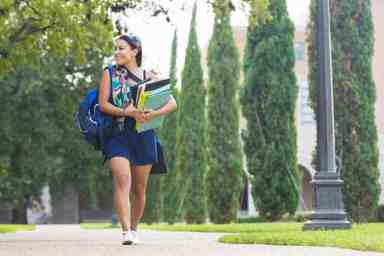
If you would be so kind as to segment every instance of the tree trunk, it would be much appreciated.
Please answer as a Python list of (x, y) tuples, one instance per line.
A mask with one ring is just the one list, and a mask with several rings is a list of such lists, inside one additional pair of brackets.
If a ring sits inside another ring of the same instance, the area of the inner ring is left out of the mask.
[(15, 206), (12, 210), (12, 224), (27, 224), (27, 207), (25, 203), (24, 202)]

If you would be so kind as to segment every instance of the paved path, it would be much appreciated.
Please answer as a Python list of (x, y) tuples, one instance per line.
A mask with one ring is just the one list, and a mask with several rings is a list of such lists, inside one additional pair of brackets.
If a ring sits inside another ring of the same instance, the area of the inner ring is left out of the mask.
[(0, 256), (103, 256), (119, 256), (126, 255), (133, 256), (137, 255), (150, 256), (259, 256), (369, 256), (384, 256), (384, 254), (379, 253), (361, 252), (349, 250), (331, 248), (315, 247), (292, 247), (257, 245), (235, 245), (218, 243), (217, 240), (222, 234), (175, 232), (142, 231), (140, 236), (142, 243), (138, 245), (130, 246), (124, 246), (120, 245), (120, 230), (116, 229), (98, 230), (83, 230), (77, 225), (43, 225), (37, 227), (36, 231), (28, 231), (6, 234), (0, 234)]

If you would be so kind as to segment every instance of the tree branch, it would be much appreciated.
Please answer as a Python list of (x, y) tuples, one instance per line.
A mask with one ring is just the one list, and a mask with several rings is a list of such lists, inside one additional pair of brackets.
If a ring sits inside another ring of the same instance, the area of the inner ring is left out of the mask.
[(46, 31), (55, 25), (55, 23), (53, 23), (43, 27), (35, 27), (30, 23), (31, 19), (27, 19), (24, 23), (19, 30), (9, 37), (9, 45), (0, 49), (0, 56), (5, 57), (5, 58), (9, 57), (9, 49), (10, 49), (14, 48), (17, 44), (22, 42), (32, 35), (38, 33), (42, 33)]
[(8, 58), (9, 57), (9, 53), (6, 49), (2, 48), (4, 49), (0, 49), (0, 57), (4, 58)]
[(6, 14), (6, 10), (4, 9), (0, 9), (0, 16), (5, 16)]
[(11, 42), (11, 46), (13, 47), (14, 45), (23, 41), (33, 34), (44, 32), (50, 28), (54, 26), (55, 23), (50, 24), (44, 27), (35, 27), (30, 23), (28, 21), (23, 24), (23, 25), (19, 30), (19, 31), (9, 38)]
[(38, 16), (41, 17), (39, 20), (41, 20), (41, 18), (43, 17), (42, 16), (40, 12), (39, 12), (31, 5), (29, 1), (25, 1), (26, 5)]

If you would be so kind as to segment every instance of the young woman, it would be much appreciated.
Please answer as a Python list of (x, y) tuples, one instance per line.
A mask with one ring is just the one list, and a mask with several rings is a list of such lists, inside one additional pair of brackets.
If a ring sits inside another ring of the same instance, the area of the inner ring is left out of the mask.
[[(138, 243), (137, 227), (143, 214), (145, 203), (145, 193), (147, 184), (147, 180), (153, 163), (157, 161), (156, 136), (153, 130), (137, 133), (134, 128), (135, 122), (144, 123), (158, 116), (165, 115), (175, 110), (177, 106), (173, 96), (166, 105), (157, 110), (146, 110), (142, 112), (135, 108), (131, 99), (135, 99), (134, 90), (136, 82), (132, 78), (133, 75), (142, 80), (149, 79), (156, 80), (157, 78), (153, 73), (147, 72), (141, 68), (142, 56), (142, 50), (140, 38), (123, 35), (116, 40), (115, 60), (116, 64), (113, 68), (112, 77), (110, 77), (108, 69), (104, 70), (100, 83), (98, 100), (101, 111), (112, 116), (114, 116), (119, 127), (116, 131), (105, 139), (103, 150), (104, 155), (112, 171), (115, 183), (114, 200), (115, 206), (123, 232), (123, 244), (129, 245), (134, 243)], [(132, 202), (130, 202), (130, 191), (132, 194)]]

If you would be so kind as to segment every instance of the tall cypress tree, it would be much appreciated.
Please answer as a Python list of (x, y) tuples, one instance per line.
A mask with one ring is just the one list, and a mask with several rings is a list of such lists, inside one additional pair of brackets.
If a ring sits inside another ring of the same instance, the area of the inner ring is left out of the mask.
[[(179, 101), (178, 120), (178, 124), (176, 136), (176, 170), (178, 174), (178, 182), (179, 189), (173, 193), (180, 193), (180, 200), (179, 204), (182, 208), (182, 214), (188, 223), (203, 223), (206, 219), (206, 203), (203, 182), (203, 177), (206, 171), (206, 153), (205, 130), (206, 125), (205, 106), (205, 91), (201, 61), (201, 57), (197, 39), (196, 26), (196, 13), (197, 5), (195, 4), (193, 12), (184, 67), (182, 74), (182, 86)], [(174, 209), (179, 211), (179, 208)]]
[(230, 8), (228, 0), (220, 1), (217, 0), (214, 6), (215, 18), (213, 35), (209, 43), (208, 54), (208, 67), (209, 73), (208, 96), (208, 115), (209, 169), (206, 176), (206, 187), (208, 198), (208, 207), (210, 220), (215, 223), (227, 223), (234, 220), (238, 209), (243, 175), (242, 168), (242, 158), (239, 131), (239, 107), (237, 94), (239, 85), (239, 55), (236, 47), (230, 22)]
[[(377, 134), (375, 123), (375, 102), (376, 98), (375, 85), (372, 76), (372, 61), (374, 40), (373, 33), (373, 26), (370, 0), (331, 0), (331, 22), (334, 94), (336, 151), (338, 162), (338, 169), (344, 181), (343, 192), (345, 206), (349, 216), (355, 221), (366, 221), (371, 217), (378, 204), (380, 189), (379, 180)], [(310, 69), (309, 79), (311, 100), (316, 114), (316, 82), (318, 59), (316, 36), (317, 31), (316, 24), (317, 12), (316, 1), (311, 1), (311, 20), (309, 26), (308, 42)]]
[(245, 79), (245, 85), (241, 99), (244, 115), (247, 120), (247, 130), (243, 135), (249, 172), (255, 175), (253, 187), (253, 192), (260, 215), (271, 220), (276, 220), (286, 213), (292, 214), (297, 210), (299, 194), (297, 189), (299, 182), (297, 162), (297, 146), (296, 141), (297, 135), (294, 116), (298, 90), (294, 70), (295, 60), (293, 43), (294, 35), (294, 27), (288, 15), (285, 0), (270, 0), (269, 11), (272, 18), (256, 26), (249, 25), (248, 30), (244, 67)]
[(150, 175), (148, 179), (147, 189), (146, 194), (146, 202), (144, 211), (142, 219), (142, 222), (150, 224), (160, 222), (161, 217), (160, 214), (161, 214), (160, 209), (161, 209), (160, 204), (160, 195), (161, 193), (160, 188), (161, 188), (160, 179), (162, 178), (157, 175)]
[[(161, 185), (161, 198), (162, 220), (163, 220), (171, 224), (175, 222), (175, 211), (176, 207), (175, 200), (176, 195), (175, 191), (177, 187), (176, 184), (175, 157), (176, 159), (176, 138), (177, 116), (177, 112), (172, 112), (174, 113), (169, 114), (165, 120), (162, 128), (160, 131), (159, 136), (163, 146), (166, 156), (166, 160), (168, 164), (168, 172), (166, 176), (162, 178)], [(170, 75), (172, 94), (178, 103), (178, 91), (176, 87), (177, 81), (177, 31), (175, 30), (173, 39), (172, 44), (171, 56)]]

